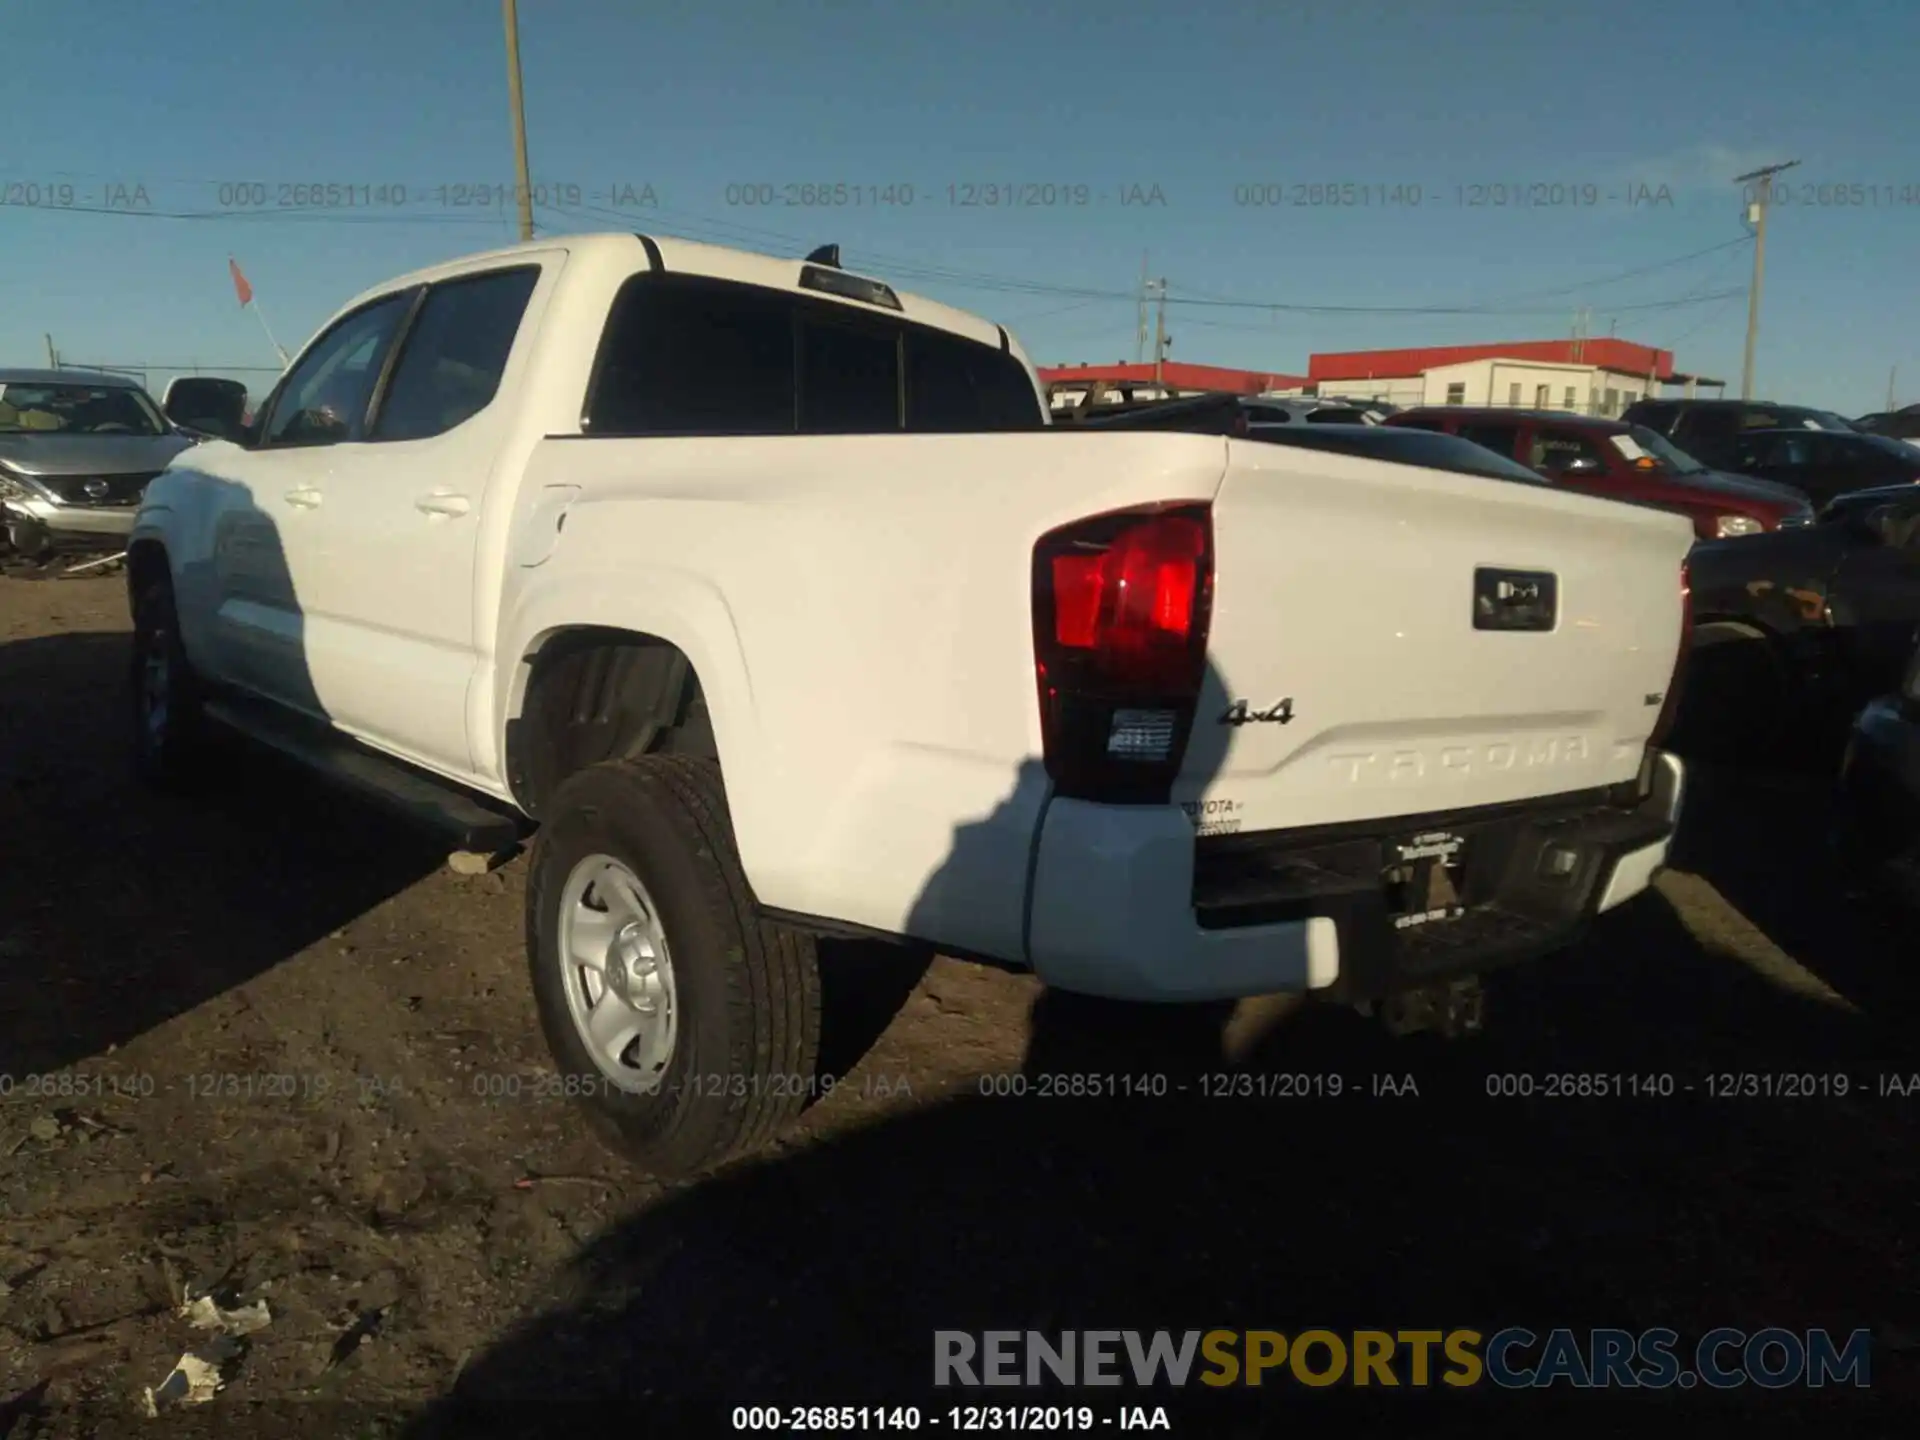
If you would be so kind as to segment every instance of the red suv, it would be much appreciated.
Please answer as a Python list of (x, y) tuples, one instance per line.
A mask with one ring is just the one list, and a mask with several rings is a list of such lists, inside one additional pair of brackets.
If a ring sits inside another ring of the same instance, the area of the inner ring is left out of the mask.
[(1409, 409), (1387, 418), (1383, 423), (1454, 434), (1515, 460), (1557, 483), (1611, 497), (1660, 505), (1688, 514), (1699, 538), (1711, 540), (1765, 532), (1811, 521), (1812, 509), (1805, 493), (1784, 484), (1710, 470), (1653, 430), (1620, 421), (1562, 413), (1450, 406)]

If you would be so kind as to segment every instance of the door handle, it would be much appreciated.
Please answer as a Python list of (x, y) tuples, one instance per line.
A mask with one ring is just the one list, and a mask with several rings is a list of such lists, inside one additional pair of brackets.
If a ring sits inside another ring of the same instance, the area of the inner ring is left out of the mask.
[(452, 493), (435, 492), (417, 498), (415, 502), (416, 509), (429, 515), (442, 516), (462, 516), (470, 511), (470, 502), (466, 496)]
[(311, 509), (319, 507), (322, 502), (322, 492), (315, 488), (302, 486), (288, 491), (283, 498), (292, 507)]

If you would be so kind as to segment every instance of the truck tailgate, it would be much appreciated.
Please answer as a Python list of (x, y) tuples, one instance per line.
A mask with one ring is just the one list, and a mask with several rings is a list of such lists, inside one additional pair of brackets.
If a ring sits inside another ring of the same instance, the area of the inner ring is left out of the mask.
[[(1661, 511), (1538, 487), (1310, 450), (1230, 441), (1228, 470), (1214, 504), (1215, 588), (1209, 646), (1212, 673), (1175, 795), (1205, 834), (1257, 831), (1458, 810), (1591, 789), (1634, 779), (1672, 677), (1683, 623), (1681, 567), (1693, 537), (1687, 520)], [(1548, 629), (1488, 629), (1484, 623), (1512, 623), (1533, 582), (1510, 572), (1550, 578), (1556, 604)]]

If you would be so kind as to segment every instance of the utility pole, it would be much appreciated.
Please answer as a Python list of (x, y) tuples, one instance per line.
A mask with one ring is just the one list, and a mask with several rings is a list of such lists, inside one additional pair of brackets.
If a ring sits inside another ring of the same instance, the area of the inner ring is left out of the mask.
[(534, 239), (531, 189), (529, 175), (521, 69), (519, 53), (516, 0), (503, 0), (516, 168), (516, 178), (520, 239), (524, 242)]
[(1895, 410), (1895, 380), (1897, 376), (1897, 365), (1890, 368), (1887, 396), (1886, 410), (1890, 413)]
[(1755, 245), (1749, 296), (1749, 311), (1743, 365), (1741, 399), (1752, 400), (1759, 311), (1762, 287), (1766, 226), (1773, 176), (1799, 164), (1792, 161), (1761, 168), (1733, 179), (1737, 185), (1757, 181), (1756, 199), (1748, 205), (1747, 220), (1754, 227)]
[(1135, 364), (1143, 362), (1147, 334), (1146, 311), (1146, 300), (1149, 284), (1148, 274), (1149, 252), (1143, 252), (1142, 265), (1137, 300), (1136, 348)]
[(1166, 282), (1162, 277), (1157, 283), (1157, 306), (1154, 360), (1156, 388), (1163, 388), (1164, 357), (1168, 342), (1165, 326)]
[(59, 365), (56, 348), (51, 334), (47, 332), (44, 336), (48, 361), (49, 369), (58, 369)]

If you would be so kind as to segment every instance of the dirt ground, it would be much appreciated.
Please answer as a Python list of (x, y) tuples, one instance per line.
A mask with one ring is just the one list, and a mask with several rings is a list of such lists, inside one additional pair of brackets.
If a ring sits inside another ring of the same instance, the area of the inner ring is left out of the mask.
[[(1822, 795), (1810, 782), (1708, 774), (1699, 779), (1674, 869), (1574, 952), (1508, 976), (1483, 1038), (1395, 1041), (1354, 1015), (1142, 1011), (1048, 997), (1029, 979), (942, 960), (922, 973), (888, 953), (848, 947), (830, 956), (828, 1070), (849, 1077), (780, 1149), (688, 1186), (649, 1185), (601, 1152), (554, 1093), (525, 980), (520, 911), (524, 860), (480, 878), (452, 874), (440, 850), (268, 760), (240, 754), (218, 792), (186, 802), (135, 788), (121, 738), (127, 621), (121, 578), (0, 582), (0, 1436), (565, 1434), (610, 1415), (668, 1435), (726, 1433), (736, 1404), (921, 1404), (930, 1416), (933, 1329), (1671, 1326), (1876, 1330), (1872, 1390), (1690, 1393), (1686, 1408), (1756, 1433), (1894, 1434), (1920, 1397), (1919, 1153), (1920, 1085), (1916, 927), (1850, 899), (1824, 861)], [(1289, 1384), (1227, 1396), (1162, 1395), (1176, 1434), (1262, 1435), (1312, 1414), (1378, 1432), (1499, 1434), (1541, 1421), (1604, 1433), (1683, 1404), (1681, 1394), (1311, 1391)], [(201, 1336), (176, 1312), (184, 1285), (269, 1307), (214, 1401), (146, 1420), (141, 1398)], [(1490, 1077), (1591, 1073), (1673, 1083), (1668, 1097), (1493, 1098)], [(1177, 1078), (1164, 1098), (1040, 1098), (1007, 1077), (1078, 1071)], [(1341, 1095), (1204, 1097), (1194, 1076), (1229, 1068)], [(1817, 1076), (1813, 1098), (1715, 1097), (1714, 1075)]]

